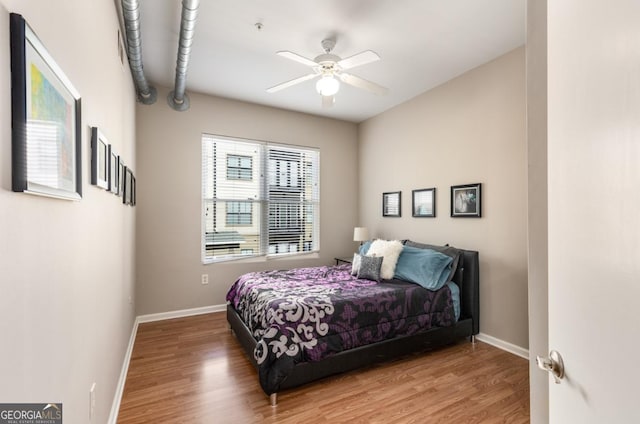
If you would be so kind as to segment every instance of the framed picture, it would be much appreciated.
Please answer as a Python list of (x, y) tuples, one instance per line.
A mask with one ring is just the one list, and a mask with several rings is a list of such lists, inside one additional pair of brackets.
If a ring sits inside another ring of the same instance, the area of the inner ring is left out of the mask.
[(481, 183), (462, 185), (455, 186), (451, 186), (451, 217), (472, 217), (477, 218), (481, 217)]
[(92, 152), (91, 171), (91, 184), (109, 190), (109, 144), (102, 132), (96, 127), (91, 127), (91, 148)]
[(109, 183), (108, 190), (113, 193), (118, 194), (119, 186), (119, 156), (115, 152), (113, 147), (111, 144), (108, 146), (109, 170), (109, 177), (108, 179)]
[(134, 206), (136, 205), (136, 196), (137, 184), (135, 176), (132, 173), (131, 181), (132, 179), (131, 188), (132, 186), (131, 195), (131, 205)]
[(383, 213), (383, 217), (401, 217), (401, 192), (399, 191), (397, 192), (389, 192), (383, 193), (383, 207), (382, 205)]
[(12, 133), (12, 191), (23, 192), (67, 199), (78, 200), (82, 197), (81, 132), (81, 108), (80, 95), (20, 14), (10, 14)]
[(129, 168), (125, 166), (123, 170), (122, 178), (123, 182), (123, 193), (122, 200), (123, 204), (127, 205), (129, 204), (130, 190), (130, 173)]
[(123, 203), (127, 205), (133, 205), (134, 191), (135, 190), (134, 185), (135, 178), (134, 178), (132, 170), (128, 167), (124, 167), (124, 174), (123, 176), (124, 180), (124, 184)]
[(117, 194), (120, 198), (124, 196), (124, 191), (125, 171), (126, 167), (125, 166), (122, 159), (122, 156), (118, 156), (118, 189)]
[(435, 196), (436, 188), (430, 188), (426, 189), (412, 190), (412, 203), (413, 217), (436, 217), (435, 202)]

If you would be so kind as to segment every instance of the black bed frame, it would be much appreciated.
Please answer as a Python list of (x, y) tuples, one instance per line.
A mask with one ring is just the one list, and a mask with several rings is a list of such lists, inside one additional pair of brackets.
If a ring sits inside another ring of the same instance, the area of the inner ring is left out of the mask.
[[(479, 331), (479, 255), (477, 251), (462, 250), (463, 254), (463, 274), (462, 281), (455, 281), (460, 288), (461, 311), (459, 320), (454, 326), (434, 328), (423, 333), (383, 341), (341, 352), (317, 362), (305, 362), (296, 364), (292, 372), (280, 385), (280, 390), (288, 389), (335, 374), (344, 372), (411, 353), (428, 350), (450, 344), (462, 338), (470, 337), (473, 342), (475, 336)], [(250, 331), (243, 322), (236, 311), (231, 305), (227, 305), (227, 321), (247, 354), (250, 361), (257, 368), (257, 363), (254, 357), (254, 350), (257, 343)], [(277, 402), (277, 393), (270, 395), (271, 406), (275, 406)]]

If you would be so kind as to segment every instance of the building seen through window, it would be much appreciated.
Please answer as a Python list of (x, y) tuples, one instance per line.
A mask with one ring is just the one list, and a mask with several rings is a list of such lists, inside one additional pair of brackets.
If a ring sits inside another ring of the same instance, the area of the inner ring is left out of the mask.
[(202, 140), (203, 168), (203, 262), (250, 256), (295, 254), (319, 250), (319, 152), (315, 149), (278, 145), (205, 135)]

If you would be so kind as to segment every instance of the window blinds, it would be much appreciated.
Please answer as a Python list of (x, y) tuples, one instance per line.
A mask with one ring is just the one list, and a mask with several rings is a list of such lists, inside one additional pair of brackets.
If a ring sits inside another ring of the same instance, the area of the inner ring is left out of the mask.
[(248, 256), (293, 254), (319, 250), (319, 150), (228, 138), (218, 136), (204, 135), (202, 139), (202, 155), (203, 245), (203, 261), (207, 262)]

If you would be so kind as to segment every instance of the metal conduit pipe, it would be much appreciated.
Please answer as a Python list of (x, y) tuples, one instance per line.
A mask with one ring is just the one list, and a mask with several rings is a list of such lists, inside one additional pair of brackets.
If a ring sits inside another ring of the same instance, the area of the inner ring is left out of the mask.
[(138, 95), (138, 100), (144, 104), (154, 104), (157, 98), (157, 93), (155, 88), (149, 85), (143, 71), (141, 48), (140, 21), (139, 0), (121, 0), (126, 33), (127, 45), (127, 51), (130, 67)]
[(186, 88), (186, 77), (188, 65), (195, 29), (196, 20), (198, 11), (199, 0), (183, 0), (182, 4), (181, 25), (180, 30), (174, 90), (169, 93), (167, 99), (168, 103), (174, 110), (181, 111), (188, 110), (190, 105), (189, 98), (185, 92)]

